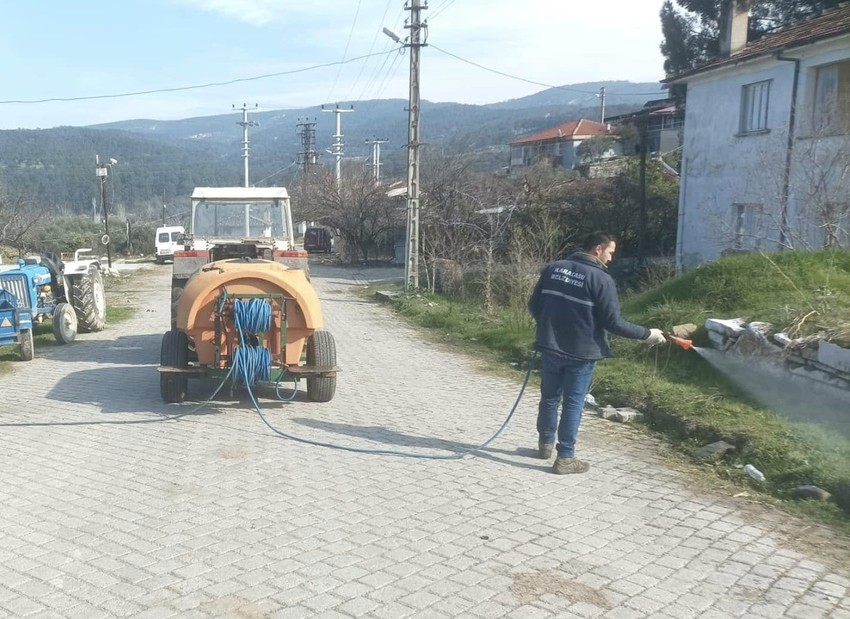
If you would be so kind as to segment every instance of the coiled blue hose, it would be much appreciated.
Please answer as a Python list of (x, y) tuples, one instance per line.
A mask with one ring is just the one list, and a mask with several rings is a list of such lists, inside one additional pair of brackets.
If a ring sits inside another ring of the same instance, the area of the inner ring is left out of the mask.
[(260, 346), (243, 345), (235, 348), (233, 358), (234, 371), (236, 376), (243, 379), (246, 384), (253, 384), (257, 382), (266, 382), (270, 380), (271, 353), (267, 348)]
[(263, 333), (269, 330), (271, 326), (272, 307), (270, 303), (264, 299), (256, 298), (248, 300), (235, 299), (234, 304), (234, 322), (239, 325), (244, 332), (251, 334), (258, 334)]
[(234, 323), (240, 339), (240, 345), (234, 348), (232, 363), (237, 380), (241, 379), (246, 385), (269, 381), (271, 368), (271, 353), (267, 348), (246, 340), (245, 335), (258, 335), (268, 331), (271, 326), (272, 309), (270, 303), (263, 299), (256, 298), (248, 300), (234, 299), (233, 311)]

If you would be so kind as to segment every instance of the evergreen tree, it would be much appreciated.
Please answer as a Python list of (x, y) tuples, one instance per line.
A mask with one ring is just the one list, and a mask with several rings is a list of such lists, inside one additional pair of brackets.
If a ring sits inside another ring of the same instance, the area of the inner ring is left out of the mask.
[[(724, 0), (665, 0), (660, 13), (663, 38), (661, 50), (665, 58), (664, 68), (667, 75), (672, 76), (696, 67), (719, 54), (720, 16)], [(748, 40), (753, 41), (773, 31), (818, 14), (839, 4), (839, 0), (751, 0)]]

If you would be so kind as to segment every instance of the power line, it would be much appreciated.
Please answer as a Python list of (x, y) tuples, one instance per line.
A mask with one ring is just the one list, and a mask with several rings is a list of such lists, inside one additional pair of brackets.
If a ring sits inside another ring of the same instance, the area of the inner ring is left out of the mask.
[[(382, 25), (385, 20), (389, 10), (392, 4), (393, 0), (388, 0), (384, 11), (379, 23), (379, 26), (368, 49), (367, 54), (371, 54), (374, 48), (378, 38), (382, 31)], [(349, 90), (348, 100), (352, 97), (359, 81), (363, 74), (365, 68), (368, 63), (363, 63), (360, 68), (360, 70), (357, 75)]]
[(347, 64), (375, 56), (387, 55), (395, 49), (358, 56), (345, 60), (316, 65), (285, 71), (219, 82), (212, 82), (203, 84), (186, 86), (120, 93), (74, 97), (59, 97), (31, 100), (0, 100), (0, 105), (11, 104), (37, 104), (53, 102), (68, 102), (129, 97), (163, 93), (184, 91), (223, 86), (306, 72), (318, 69)]
[(397, 64), (398, 60), (402, 58), (402, 54), (400, 54), (395, 58), (394, 58), (386, 74), (379, 87), (375, 91), (374, 99), (380, 99), (387, 87), (395, 76), (397, 75), (403, 64)]
[[(369, 78), (363, 88), (360, 95), (357, 100), (359, 102), (365, 97), (370, 88), (377, 84), (384, 69), (387, 65), (390, 56), (388, 55), (383, 58), (383, 62), (378, 66), (373, 69)], [(405, 13), (405, 8), (401, 8), (393, 22), (393, 30), (398, 30), (403, 20)], [(397, 44), (393, 41), (387, 40), (385, 46), (384, 51), (389, 52), (397, 49)], [(398, 48), (399, 53), (403, 53), (404, 48)]]
[(253, 183), (254, 188), (259, 185), (259, 184), (268, 180), (295, 166), (298, 162), (293, 162), (287, 166), (278, 170), (275, 172)]
[[(347, 41), (344, 50), (341, 63), (345, 61), (345, 60), (358, 19), (362, 0), (358, 0), (354, 17)], [(327, 97), (329, 102), (333, 93), (338, 81), (341, 72), (342, 64), (339, 65), (334, 81)]]
[[(598, 92), (587, 91), (549, 84), (525, 78), (511, 74), (488, 67), (462, 57), (443, 49), (436, 45), (429, 42), (430, 47), (448, 56), (486, 71), (516, 80), (544, 87), (572, 92), (597, 96)], [(614, 95), (625, 96), (647, 96), (664, 95), (669, 94), (665, 91), (658, 91), (651, 93), (607, 93), (608, 96)]]
[(438, 16), (452, 5), (456, 0), (448, 0), (437, 8), (433, 14), (431, 15), (430, 20), (432, 20)]

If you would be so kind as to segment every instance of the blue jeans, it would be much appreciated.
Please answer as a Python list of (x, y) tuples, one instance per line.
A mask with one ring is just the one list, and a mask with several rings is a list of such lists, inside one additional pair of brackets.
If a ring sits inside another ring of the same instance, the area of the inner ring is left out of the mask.
[[(542, 352), (541, 398), (539, 404), (537, 426), (540, 443), (551, 444), (555, 442), (556, 432), (558, 440), (556, 448), (559, 457), (571, 458), (575, 457), (575, 444), (586, 396), (589, 390), (595, 367), (595, 361), (589, 361), (562, 357), (551, 353)], [(558, 409), (563, 399), (563, 407), (559, 424), (558, 422)]]

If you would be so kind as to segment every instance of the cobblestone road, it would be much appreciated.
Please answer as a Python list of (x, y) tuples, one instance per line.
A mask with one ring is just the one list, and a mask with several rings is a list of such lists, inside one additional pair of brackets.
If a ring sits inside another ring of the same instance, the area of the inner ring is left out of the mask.
[[(535, 393), (529, 393), (507, 431), (483, 455), (456, 461), (428, 461), (334, 451), (284, 440), (269, 431), (245, 402), (230, 398), (202, 410), (191, 404), (166, 406), (160, 401), (156, 369), (161, 336), (168, 326), (169, 267), (157, 267), (134, 277), (122, 297), (143, 307), (132, 320), (64, 347), (39, 346), (35, 360), (0, 378), (0, 614), (12, 617), (471, 617), (672, 617), (850, 617), (847, 564), (825, 556), (807, 535), (792, 542), (793, 522), (783, 514), (693, 489), (687, 476), (672, 469), (656, 440), (594, 418), (586, 420), (578, 447), (593, 466), (587, 475), (556, 477), (534, 456)], [(519, 385), (482, 373), (475, 362), (431, 344), (381, 306), (365, 302), (354, 293), (371, 273), (325, 268), (313, 271), (342, 366), (336, 398), (329, 404), (261, 400), (271, 421), (288, 433), (348, 445), (449, 455), (484, 440), (499, 426), (514, 400)], [(208, 384), (192, 396), (201, 399), (212, 389)]]

